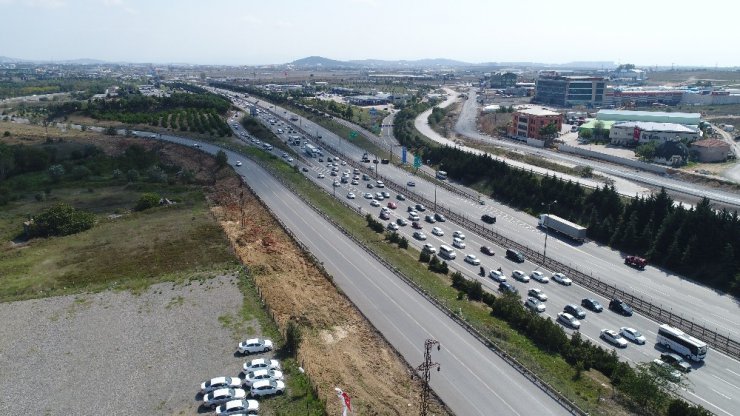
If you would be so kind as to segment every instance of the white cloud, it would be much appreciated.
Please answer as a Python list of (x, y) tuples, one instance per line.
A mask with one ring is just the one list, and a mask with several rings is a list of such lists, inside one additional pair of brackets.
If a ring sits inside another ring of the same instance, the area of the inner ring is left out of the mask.
[(244, 15), (237, 19), (241, 22), (255, 25), (263, 23), (262, 22), (262, 20), (254, 16), (250, 15)]
[(276, 21), (275, 22), (275, 26), (279, 28), (284, 29), (292, 28), (293, 26), (292, 22), (285, 20), (278, 20)]
[(67, 6), (67, 2), (64, 0), (23, 0), (23, 4), (27, 6), (33, 7), (46, 8), (53, 9), (62, 7)]
[(378, 7), (379, 5), (376, 0), (351, 0), (351, 2), (360, 5), (362, 5), (374, 7)]
[(130, 14), (139, 14), (138, 10), (132, 7), (124, 0), (102, 0), (102, 4), (107, 7), (114, 7), (124, 11)]

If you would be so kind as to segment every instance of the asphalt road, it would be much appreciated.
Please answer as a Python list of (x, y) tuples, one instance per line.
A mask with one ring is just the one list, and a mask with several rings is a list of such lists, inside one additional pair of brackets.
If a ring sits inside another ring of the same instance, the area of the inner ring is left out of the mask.
[[(228, 150), (229, 161), (242, 160), (244, 165), (235, 168), (248, 182), (279, 219), (283, 221), (323, 264), (338, 286), (412, 366), (422, 363), (424, 341), (430, 337), (441, 342), (442, 351), (434, 351), (432, 358), (441, 365), (441, 372), (432, 374), (431, 387), (457, 415), (488, 415), (493, 414), (520, 415), (538, 414), (547, 415), (564, 415), (569, 413), (544, 392), (494, 354), (415, 291), (406, 285), (358, 246), (333, 227), (256, 164)], [(194, 141), (163, 135), (163, 139), (190, 146)], [(219, 148), (203, 143), (201, 149), (214, 155)]]

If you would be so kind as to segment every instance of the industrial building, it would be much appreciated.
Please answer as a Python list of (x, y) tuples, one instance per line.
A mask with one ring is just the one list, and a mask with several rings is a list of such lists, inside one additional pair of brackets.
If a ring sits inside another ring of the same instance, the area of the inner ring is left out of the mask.
[(655, 142), (662, 143), (666, 141), (675, 139), (684, 140), (691, 142), (701, 139), (702, 133), (698, 128), (674, 123), (645, 122), (641, 121), (628, 121), (626, 122), (614, 122), (609, 129), (609, 136), (611, 144), (626, 146), (636, 146), (643, 143), (650, 142)]
[(603, 77), (591, 76), (564, 76), (556, 74), (543, 74), (538, 77), (535, 86), (535, 96), (534, 101), (538, 103), (553, 105), (561, 107), (569, 107), (579, 105), (590, 107), (602, 106), (604, 102), (605, 88), (605, 80)]
[(714, 139), (706, 139), (704, 140), (696, 141), (691, 145), (690, 150), (698, 162), (723, 162), (727, 160), (731, 150), (730, 144), (722, 140)]
[(699, 126), (701, 117), (700, 113), (664, 112), (640, 111), (616, 110), (608, 110), (602, 109), (597, 112), (596, 119), (603, 121), (637, 121), (661, 123), (673, 123), (694, 126)]
[(540, 133), (540, 129), (552, 123), (556, 124), (557, 130), (555, 131), (560, 132), (562, 128), (563, 118), (563, 114), (541, 107), (528, 107), (519, 109), (512, 114), (513, 119), (508, 129), (509, 136), (516, 138), (532, 138), (540, 140), (544, 139)]
[(607, 106), (613, 106), (620, 107), (629, 105), (636, 106), (650, 106), (655, 104), (672, 105), (677, 105), (681, 103), (686, 91), (682, 90), (653, 88), (652, 89), (644, 88), (612, 88), (607, 88), (604, 103)]

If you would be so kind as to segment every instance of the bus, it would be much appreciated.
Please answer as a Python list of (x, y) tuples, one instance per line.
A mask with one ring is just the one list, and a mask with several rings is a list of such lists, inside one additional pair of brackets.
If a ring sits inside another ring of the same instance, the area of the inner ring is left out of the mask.
[(320, 153), (319, 149), (311, 144), (306, 143), (308, 144), (305, 144), (305, 152), (308, 156), (313, 157), (318, 157)]
[(685, 357), (695, 361), (702, 361), (706, 357), (707, 349), (707, 344), (691, 336), (676, 328), (670, 326), (666, 324), (662, 324), (659, 328), (657, 336), (657, 344), (661, 345)]
[(440, 170), (436, 172), (436, 178), (442, 180), (446, 180), (447, 178), (447, 172), (445, 171)]

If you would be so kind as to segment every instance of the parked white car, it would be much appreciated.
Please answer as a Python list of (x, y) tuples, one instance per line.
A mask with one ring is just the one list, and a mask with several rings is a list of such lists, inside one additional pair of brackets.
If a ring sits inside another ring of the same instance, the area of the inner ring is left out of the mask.
[(217, 377), (202, 383), (201, 384), (201, 393), (206, 394), (218, 389), (227, 388), (240, 388), (242, 385), (242, 379), (235, 377)]
[(245, 375), (244, 382), (245, 386), (250, 387), (256, 382), (262, 380), (284, 380), (284, 375), (282, 371), (273, 369), (271, 370), (263, 369), (250, 372)]
[(277, 360), (271, 359), (258, 358), (244, 363), (243, 370), (245, 374), (258, 370), (265, 369), (281, 369), (279, 362)]
[(279, 395), (283, 393), (285, 388), (284, 382), (279, 380), (261, 380), (252, 384), (251, 388), (250, 393), (252, 397), (260, 397), (272, 395)]
[(203, 398), (203, 404), (208, 407), (214, 409), (218, 406), (226, 403), (233, 400), (243, 399), (246, 398), (246, 391), (240, 388), (232, 389), (234, 388), (226, 388), (222, 389), (219, 389), (204, 395)]
[(238, 351), (243, 354), (260, 353), (269, 351), (273, 349), (273, 344), (271, 340), (268, 339), (252, 338), (238, 344)]
[(239, 400), (232, 400), (216, 408), (216, 415), (220, 416), (243, 415), (257, 415), (259, 411), (259, 403), (255, 400), (247, 400), (241, 399)]

